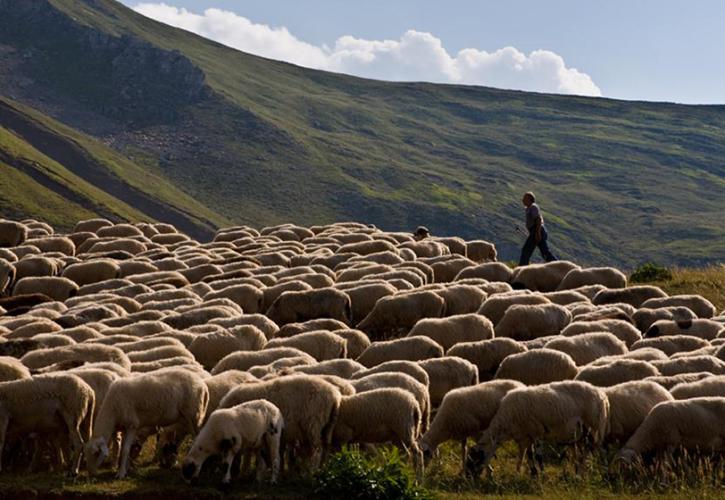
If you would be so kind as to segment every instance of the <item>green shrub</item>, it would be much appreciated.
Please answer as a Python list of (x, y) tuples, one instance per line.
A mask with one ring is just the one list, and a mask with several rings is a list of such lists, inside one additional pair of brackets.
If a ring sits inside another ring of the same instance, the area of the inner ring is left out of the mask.
[(341, 498), (361, 500), (394, 500), (427, 499), (433, 497), (424, 488), (416, 484), (413, 472), (395, 448), (385, 451), (374, 457), (369, 457), (354, 449), (343, 448), (341, 452), (333, 455), (316, 475), (315, 495), (324, 498)]
[(636, 268), (630, 277), (631, 282), (639, 283), (657, 281), (667, 281), (672, 280), (673, 276), (671, 271), (665, 267), (659, 266), (653, 263), (646, 263)]

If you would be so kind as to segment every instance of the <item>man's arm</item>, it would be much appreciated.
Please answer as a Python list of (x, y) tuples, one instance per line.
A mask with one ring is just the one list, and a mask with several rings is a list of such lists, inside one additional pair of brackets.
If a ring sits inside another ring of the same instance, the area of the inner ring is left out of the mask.
[(534, 223), (535, 227), (534, 231), (536, 242), (538, 243), (541, 241), (542, 237), (542, 220), (541, 216), (537, 216)]

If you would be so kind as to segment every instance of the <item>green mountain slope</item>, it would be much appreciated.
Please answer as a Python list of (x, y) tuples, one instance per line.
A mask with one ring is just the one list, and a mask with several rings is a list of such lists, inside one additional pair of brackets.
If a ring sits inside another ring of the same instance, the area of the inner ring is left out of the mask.
[[(555, 249), (561, 256), (585, 262), (630, 265), (650, 259), (666, 263), (695, 264), (725, 260), (725, 107), (643, 103), (497, 90), (488, 88), (410, 83), (386, 83), (310, 70), (245, 54), (140, 16), (113, 0), (37, 0), (33, 2), (0, 1), (0, 68), (0, 94), (41, 112), (99, 143), (115, 157), (104, 165), (136, 189), (158, 196), (160, 201), (178, 208), (204, 226), (238, 221), (260, 225), (291, 221), (308, 224), (344, 219), (366, 220), (388, 229), (406, 229), (424, 223), (436, 234), (454, 233), (496, 241), (504, 258), (515, 258), (522, 238), (514, 230), (521, 220), (520, 193), (531, 188), (540, 196)], [(156, 182), (137, 181), (142, 175), (153, 175)]]

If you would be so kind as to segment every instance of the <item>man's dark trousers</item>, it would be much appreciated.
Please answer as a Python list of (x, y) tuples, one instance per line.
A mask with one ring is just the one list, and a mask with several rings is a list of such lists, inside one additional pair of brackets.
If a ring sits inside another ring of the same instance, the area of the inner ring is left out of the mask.
[(529, 264), (532, 255), (536, 247), (538, 246), (542, 256), (546, 262), (549, 262), (558, 260), (549, 250), (547, 241), (548, 237), (545, 227), (541, 227), (541, 239), (537, 244), (535, 230), (530, 231), (527, 239), (522, 249), (519, 265), (521, 266)]

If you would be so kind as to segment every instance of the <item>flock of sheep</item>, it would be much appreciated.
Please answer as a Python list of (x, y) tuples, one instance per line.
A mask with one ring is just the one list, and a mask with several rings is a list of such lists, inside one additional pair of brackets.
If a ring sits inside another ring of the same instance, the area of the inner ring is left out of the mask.
[(415, 239), (409, 233), (387, 232), (357, 222), (308, 227), (287, 224), (258, 230), (244, 226), (219, 230), (212, 242), (199, 243), (166, 224), (127, 224), (95, 219), (79, 222), (70, 234), (58, 234), (47, 224), (33, 220), (0, 221), (0, 467), (17, 469), (43, 464), (77, 473), (84, 459), (90, 473), (109, 466), (124, 478), (147, 438), (156, 437), (155, 461), (168, 468), (176, 463), (180, 444), (188, 437), (194, 441), (180, 463), (184, 479), (193, 480), (203, 469), (221, 470), (224, 482), (254, 466), (259, 480), (298, 470), (313, 471), (340, 445), (393, 443), (408, 452), (419, 475), (442, 443), (452, 440), (462, 444), (463, 470), (474, 475), (489, 467), (498, 447), (508, 440), (517, 443), (521, 461), (535, 473), (542, 467), (540, 444), (553, 443), (584, 453), (605, 444), (618, 448), (616, 459), (626, 462), (641, 458), (664, 461), (677, 450), (717, 457), (725, 450), (725, 315), (700, 295), (668, 295), (655, 286), (627, 286), (626, 276), (614, 268), (584, 268), (565, 261), (511, 268), (497, 261), (493, 244), (454, 237)]

